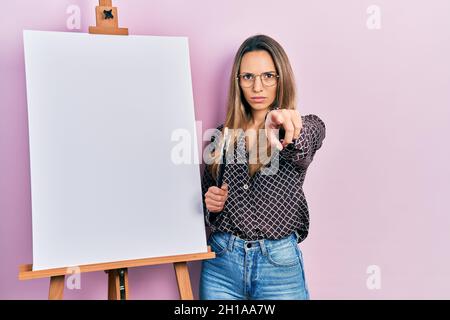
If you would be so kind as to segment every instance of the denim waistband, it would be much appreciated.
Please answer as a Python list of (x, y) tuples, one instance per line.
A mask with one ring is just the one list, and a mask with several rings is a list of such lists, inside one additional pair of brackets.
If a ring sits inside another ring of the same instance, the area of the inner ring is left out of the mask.
[(242, 250), (261, 250), (263, 254), (266, 254), (266, 248), (274, 248), (285, 245), (287, 243), (293, 243), (297, 244), (297, 239), (299, 238), (299, 234), (295, 231), (288, 236), (284, 238), (278, 239), (272, 239), (250, 240), (245, 240), (239, 237), (227, 232), (215, 231), (209, 236), (214, 237), (219, 237), (227, 243), (228, 250), (231, 252), (235, 249)]

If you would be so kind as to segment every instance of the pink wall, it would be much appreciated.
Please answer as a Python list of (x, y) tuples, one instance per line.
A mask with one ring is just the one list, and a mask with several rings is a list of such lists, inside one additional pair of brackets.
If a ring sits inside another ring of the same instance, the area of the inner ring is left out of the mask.
[[(248, 0), (206, 1), (162, 0), (116, 1), (119, 8), (120, 24), (129, 28), (132, 35), (189, 36), (196, 116), (203, 124), (203, 129), (215, 126), (223, 119), (228, 78), (234, 53), (245, 38), (256, 33), (265, 33), (277, 39), (286, 49), (296, 74), (299, 91), (299, 109), (302, 114), (315, 113), (327, 123), (327, 138), (309, 169), (304, 186), (311, 214), (310, 235), (302, 244), (311, 297), (315, 299), (337, 299), (450, 298), (450, 206), (448, 202), (450, 178), (449, 160), (450, 112), (450, 2), (446, 0), (423, 1), (413, 0), (274, 1)], [(81, 8), (81, 28), (72, 32), (85, 32), (94, 22), (94, 1), (58, 0), (18, 0), (3, 2), (0, 17), (0, 299), (46, 299), (48, 280), (17, 281), (18, 264), (32, 262), (30, 186), (27, 115), (22, 34), (23, 29), (66, 31), (67, 7), (73, 3)], [(130, 290), (132, 299), (174, 299), (178, 297), (172, 265), (130, 269)], [(99, 272), (82, 275), (82, 290), (65, 290), (66, 299), (106, 299), (106, 275)], [(381, 29), (371, 30), (365, 24), (370, 15), (366, 11), (370, 5), (378, 5), (381, 11)], [(367, 288), (367, 267), (377, 265), (381, 271), (381, 289)], [(190, 263), (190, 271), (196, 297), (200, 268), (200, 263)]]

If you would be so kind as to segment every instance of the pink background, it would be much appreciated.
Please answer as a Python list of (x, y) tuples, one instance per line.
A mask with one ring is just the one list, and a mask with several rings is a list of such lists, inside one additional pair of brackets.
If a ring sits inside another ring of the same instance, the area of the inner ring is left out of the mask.
[[(450, 207), (449, 203), (450, 157), (448, 137), (450, 137), (450, 2), (446, 0), (421, 1), (399, 0), (286, 1), (238, 0), (216, 1), (198, 0), (118, 1), (120, 25), (128, 27), (132, 35), (189, 36), (196, 118), (203, 121), (203, 129), (215, 126), (224, 120), (227, 88), (232, 59), (239, 45), (249, 36), (260, 32), (272, 36), (284, 46), (295, 72), (299, 94), (299, 109), (302, 114), (315, 113), (327, 124), (327, 136), (308, 171), (304, 187), (310, 210), (311, 224), (309, 236), (300, 246), (304, 254), (307, 279), (312, 299), (413, 299), (450, 298)], [(27, 114), (22, 29), (85, 32), (94, 22), (94, 7), (97, 1), (16, 0), (3, 2), (0, 17), (0, 299), (47, 299), (48, 280), (17, 281), (18, 265), (32, 262), (30, 184)], [(178, 294), (172, 264), (130, 269), (130, 294), (132, 299), (178, 299)], [(65, 290), (65, 299), (106, 299), (106, 275), (102, 272), (82, 274), (82, 290)], [(81, 8), (81, 30), (68, 30), (66, 9), (73, 3)], [(373, 3), (381, 8), (381, 30), (369, 30), (366, 25), (369, 14), (365, 11)], [(375, 264), (381, 269), (381, 289), (368, 290), (366, 268)], [(191, 279), (196, 297), (201, 263), (190, 263)]]

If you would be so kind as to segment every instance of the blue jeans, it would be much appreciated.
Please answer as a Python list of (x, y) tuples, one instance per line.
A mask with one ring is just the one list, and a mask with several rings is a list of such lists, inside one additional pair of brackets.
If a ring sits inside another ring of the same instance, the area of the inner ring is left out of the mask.
[(297, 234), (293, 233), (288, 237), (277, 240), (264, 240), (246, 241), (229, 233), (221, 232), (213, 232), (208, 239), (208, 244), (216, 254), (216, 258), (202, 261), (199, 294), (201, 300), (259, 299), (266, 300), (309, 300), (309, 294), (305, 278), (302, 253), (297, 244)]

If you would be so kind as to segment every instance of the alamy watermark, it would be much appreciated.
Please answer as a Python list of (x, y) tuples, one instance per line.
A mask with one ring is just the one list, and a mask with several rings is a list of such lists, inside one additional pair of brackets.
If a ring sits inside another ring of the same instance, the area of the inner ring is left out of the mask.
[(81, 271), (79, 267), (75, 266), (76, 267), (70, 267), (66, 269), (66, 273), (68, 276), (66, 280), (66, 286), (69, 290), (73, 290), (75, 289), (80, 290), (81, 288)]
[(69, 5), (66, 10), (66, 14), (70, 15), (67, 18), (66, 22), (66, 26), (68, 30), (80, 30), (81, 28), (81, 11), (79, 6), (77, 5)]
[(381, 268), (377, 265), (369, 265), (366, 270), (366, 273), (369, 275), (366, 281), (366, 285), (369, 290), (380, 290), (381, 288)]
[[(203, 134), (202, 141), (212, 141), (205, 148), (202, 154), (202, 159), (206, 164), (210, 165), (217, 161), (220, 165), (223, 161), (221, 156), (217, 159), (213, 156), (215, 152), (221, 153), (224, 147), (225, 139), (229, 140), (226, 148), (225, 155), (226, 164), (243, 164), (247, 162), (250, 164), (262, 163), (261, 174), (266, 175), (276, 174), (279, 167), (279, 160), (280, 152), (275, 146), (270, 144), (267, 137), (265, 129), (248, 129), (244, 131), (243, 129), (229, 129), (227, 137), (224, 137), (221, 130), (215, 129), (208, 129)], [(190, 130), (180, 128), (173, 131), (171, 135), (171, 141), (176, 143), (171, 150), (171, 162), (178, 165), (185, 164), (198, 164), (197, 157), (193, 157), (192, 138)], [(258, 140), (257, 146), (249, 149), (248, 156), (248, 160), (246, 155), (247, 149), (245, 143), (246, 136), (252, 141)], [(197, 127), (201, 127), (201, 122), (197, 120)], [(278, 139), (278, 130), (274, 134)], [(214, 140), (209, 138), (214, 136)]]
[(381, 29), (381, 9), (379, 6), (375, 5), (371, 5), (366, 9), (366, 13), (369, 15), (366, 21), (366, 25), (369, 30), (377, 30)]

